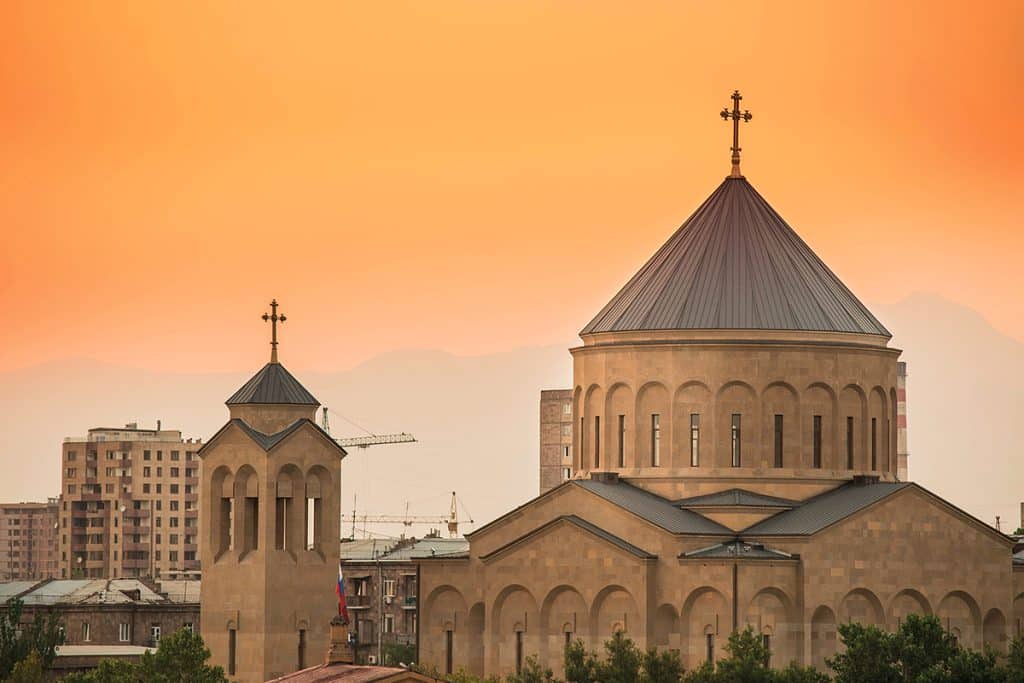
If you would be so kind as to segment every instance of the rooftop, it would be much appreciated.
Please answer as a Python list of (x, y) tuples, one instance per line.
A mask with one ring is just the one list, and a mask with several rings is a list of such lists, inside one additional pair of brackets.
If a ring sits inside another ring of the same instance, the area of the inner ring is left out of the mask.
[(317, 399), (290, 373), (278, 362), (269, 362), (225, 402), (227, 405), (252, 404), (285, 404), (319, 406)]

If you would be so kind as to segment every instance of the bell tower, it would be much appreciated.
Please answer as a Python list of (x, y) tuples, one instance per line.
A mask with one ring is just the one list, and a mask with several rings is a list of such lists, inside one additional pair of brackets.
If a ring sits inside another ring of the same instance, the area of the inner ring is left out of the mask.
[(201, 462), (200, 546), (203, 575), (200, 627), (214, 664), (221, 665), (231, 680), (246, 683), (262, 682), (318, 663), (330, 644), (331, 619), (338, 613), (334, 593), (337, 582), (340, 529), (340, 463), (346, 452), (314, 423), (318, 402), (278, 360), (277, 326), (287, 319), (278, 313), (276, 299), (263, 319), (272, 324), (271, 360), (227, 400), (230, 420), (198, 451)]

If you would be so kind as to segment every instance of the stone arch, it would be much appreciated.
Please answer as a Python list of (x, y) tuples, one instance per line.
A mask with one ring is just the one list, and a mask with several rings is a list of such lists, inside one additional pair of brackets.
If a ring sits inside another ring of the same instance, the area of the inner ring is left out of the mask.
[(677, 388), (674, 395), (672, 408), (673, 420), (673, 450), (674, 458), (673, 467), (691, 467), (691, 415), (697, 415), (697, 466), (714, 466), (714, 450), (713, 423), (711, 390), (707, 385), (699, 381), (688, 381)]
[(785, 664), (797, 657), (796, 639), (800, 630), (793, 617), (793, 601), (784, 591), (775, 587), (762, 588), (751, 600), (747, 607), (746, 622), (760, 632), (771, 636), (771, 661), (774, 665)]
[(482, 677), (484, 673), (485, 649), (484, 633), (485, 615), (485, 608), (483, 602), (476, 602), (470, 607), (467, 618), (467, 629), (466, 637), (468, 653), (468, 671), (476, 676)]
[[(636, 401), (634, 436), (635, 467), (653, 467), (656, 460), (660, 467), (670, 467), (672, 463), (671, 456), (671, 418), (669, 392), (666, 386), (660, 382), (651, 381), (644, 384), (638, 391)], [(657, 430), (655, 426), (655, 415), (657, 415)]]
[(643, 636), (646, 630), (644, 624), (640, 623), (640, 613), (633, 595), (621, 585), (611, 585), (603, 588), (594, 598), (590, 612), (590, 630), (592, 639), (595, 639), (595, 644), (602, 643), (612, 637), (618, 629), (630, 635), (643, 648)]
[(304, 537), (304, 548), (320, 555), (321, 559), (325, 559), (325, 548), (330, 547), (330, 541), (326, 530), (331, 526), (325, 521), (323, 511), (331, 508), (331, 500), (335, 493), (331, 475), (324, 466), (316, 465), (306, 471), (305, 480), (304, 523), (305, 530)]
[(1005, 617), (999, 609), (992, 608), (987, 612), (983, 621), (983, 646), (990, 647), (1002, 653), (1005, 653), (1007, 640), (1006, 621)]
[(666, 603), (661, 605), (655, 610), (654, 618), (653, 643), (648, 644), (663, 648), (679, 649), (679, 616), (673, 605)]
[(761, 421), (761, 441), (765, 446), (760, 466), (768, 468), (775, 467), (775, 415), (782, 416), (782, 440), (781, 467), (798, 468), (803, 466), (801, 454), (800, 431), (800, 404), (797, 390), (787, 382), (777, 380), (767, 385), (761, 393), (762, 416)]
[(838, 636), (836, 616), (830, 607), (821, 604), (814, 612), (811, 621), (811, 632), (810, 636), (811, 650), (811, 664), (820, 671), (827, 670), (826, 658), (834, 656), (838, 649)]
[(888, 414), (886, 393), (882, 387), (876, 385), (870, 392), (868, 402), (868, 418), (866, 426), (867, 436), (867, 467), (874, 472), (887, 470), (888, 462)]
[(541, 658), (551, 662), (561, 661), (558, 655), (563, 651), (567, 632), (572, 639), (579, 638), (585, 642), (589, 642), (589, 609), (584, 598), (574, 587), (563, 584), (552, 589), (545, 598), (541, 607), (541, 632), (544, 636)]
[(209, 487), (205, 492), (207, 500), (207, 510), (213, 511), (210, 516), (210, 521), (206, 530), (208, 536), (207, 541), (212, 552), (215, 562), (232, 549), (233, 541), (231, 522), (233, 516), (234, 492), (234, 476), (226, 465), (219, 465), (211, 474)]
[(738, 380), (731, 380), (717, 390), (715, 402), (716, 407), (715, 418), (717, 437), (715, 462), (718, 467), (727, 468), (733, 466), (732, 443), (732, 415), (740, 415), (739, 444), (739, 467), (753, 467), (760, 464), (760, 455), (757, 423), (759, 418), (757, 394), (751, 384)]
[(855, 622), (867, 625), (875, 625), (884, 628), (885, 624), (884, 612), (881, 602), (873, 592), (865, 588), (855, 588), (847, 593), (840, 603), (838, 618), (843, 623)]
[[(630, 431), (635, 420), (633, 415), (634, 405), (633, 392), (629, 385), (623, 382), (617, 382), (610, 387), (607, 394), (604, 413), (606, 417), (605, 422), (607, 463), (607, 467), (627, 467), (634, 462), (633, 447), (633, 441)], [(620, 432), (620, 415), (622, 420), (622, 427)]]
[(936, 614), (947, 631), (957, 636), (961, 645), (977, 649), (981, 622), (980, 608), (974, 598), (964, 591), (951, 591), (940, 602), (936, 610)]
[(899, 591), (890, 599), (887, 612), (888, 616), (888, 629), (895, 631), (900, 625), (911, 613), (926, 616), (933, 614), (931, 606), (926, 597), (917, 590), (908, 588)]
[(468, 661), (471, 652), (467, 630), (468, 613), (466, 600), (460, 591), (450, 584), (443, 584), (432, 589), (423, 602), (423, 608), (418, 622), (420, 653), (420, 657), (425, 661), (438, 662), (443, 672), (449, 640), (448, 632), (451, 632), (452, 662)]
[(842, 469), (846, 463), (840, 463), (837, 450), (837, 413), (838, 405), (836, 393), (828, 384), (817, 382), (811, 384), (804, 390), (801, 403), (802, 415), (801, 429), (804, 456), (803, 461), (805, 468), (815, 468), (815, 416), (820, 417), (821, 430), (820, 439), (820, 468), (826, 470)]
[(706, 634), (714, 636), (716, 660), (721, 653), (721, 649), (731, 628), (731, 618), (726, 600), (722, 592), (711, 586), (702, 586), (692, 591), (686, 599), (680, 612), (682, 629), (681, 640), (681, 654), (688, 669), (695, 668), (705, 661), (706, 649)]
[[(866, 430), (865, 425), (867, 413), (867, 398), (862, 388), (854, 383), (844, 387), (839, 394), (838, 401), (837, 429), (838, 455), (838, 461), (842, 469), (867, 470)], [(848, 422), (852, 417), (852, 468), (849, 467), (849, 437), (851, 433), (848, 426)]]
[(239, 559), (260, 549), (261, 505), (258, 474), (251, 465), (243, 465), (235, 472), (233, 510), (233, 549), (237, 550)]
[(606, 456), (607, 446), (600, 423), (604, 412), (604, 391), (599, 385), (593, 384), (588, 388), (585, 396), (582, 429), (584, 449), (583, 457), (586, 469), (603, 469), (607, 467), (608, 463)]
[(287, 551), (295, 558), (304, 545), (303, 537), (305, 512), (303, 506), (303, 494), (305, 487), (305, 480), (300, 469), (295, 464), (289, 463), (279, 467), (275, 480), (274, 532), (275, 549)]
[[(521, 653), (524, 662), (526, 656), (539, 654), (542, 629), (536, 600), (531, 592), (521, 584), (512, 584), (501, 590), (495, 599), (492, 608), (491, 631), (491, 642), (494, 647), (491, 671), (506, 674), (517, 670), (517, 656)], [(519, 644), (521, 638), (521, 651)]]
[(898, 409), (898, 394), (896, 388), (892, 387), (890, 391), (889, 414), (889, 445), (888, 456), (889, 472), (895, 476), (898, 472), (899, 420)]

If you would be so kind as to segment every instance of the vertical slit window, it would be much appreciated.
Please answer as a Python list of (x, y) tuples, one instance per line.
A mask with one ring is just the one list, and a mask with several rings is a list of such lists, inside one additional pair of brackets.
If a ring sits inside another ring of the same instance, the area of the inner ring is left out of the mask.
[(586, 467), (585, 462), (585, 452), (586, 454), (585, 445), (585, 417), (580, 417), (579, 441), (580, 467)]
[(661, 441), (660, 414), (651, 414), (651, 462), (653, 467), (659, 467), (661, 463), (660, 445)]
[(600, 417), (595, 415), (594, 420), (594, 464), (595, 468), (600, 468), (600, 449), (601, 445), (600, 434)]
[(445, 630), (445, 672), (448, 676), (453, 673), (453, 630)]
[(515, 669), (517, 675), (522, 673), (523, 655), (523, 631), (516, 631), (515, 660)]
[(236, 629), (229, 629), (228, 650), (228, 675), (236, 675)]
[(774, 467), (779, 468), (783, 467), (784, 426), (783, 415), (777, 413), (774, 417)]
[(690, 463), (691, 467), (699, 467), (700, 436), (700, 414), (690, 414)]
[(319, 546), (320, 531), (322, 522), (321, 517), (321, 499), (310, 497), (306, 499), (306, 550), (314, 550)]
[(871, 417), (871, 470), (877, 470), (877, 418)]
[(287, 533), (288, 505), (289, 499), (285, 497), (278, 497), (276, 501), (275, 520), (275, 549), (285, 549), (287, 546)]
[(618, 466), (621, 468), (625, 467), (624, 449), (625, 439), (625, 415), (618, 415)]
[(847, 469), (854, 470), (854, 419), (851, 415), (846, 418), (846, 443)]
[(298, 670), (301, 670), (305, 668), (306, 640), (306, 629), (299, 629), (298, 650)]
[(714, 634), (708, 633), (706, 636), (706, 661), (710, 663), (714, 663)]
[(822, 416), (816, 414), (813, 418), (813, 468), (822, 468)]
[(741, 430), (741, 414), (732, 414), (731, 419), (731, 467), (741, 467), (741, 441), (742, 437)]
[(243, 551), (249, 551), (259, 550), (259, 499), (256, 497), (245, 497), (245, 541)]

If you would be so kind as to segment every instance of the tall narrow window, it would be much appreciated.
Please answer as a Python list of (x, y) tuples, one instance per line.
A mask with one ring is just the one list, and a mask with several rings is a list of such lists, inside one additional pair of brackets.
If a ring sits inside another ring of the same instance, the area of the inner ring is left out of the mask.
[(306, 499), (306, 550), (314, 550), (318, 547), (319, 541), (321, 535), (320, 531), (322, 522), (321, 517), (321, 499), (317, 497), (310, 497)]
[(585, 468), (585, 452), (586, 454), (585, 445), (585, 417), (580, 417), (579, 442), (580, 466)]
[(690, 463), (692, 467), (699, 467), (700, 436), (700, 414), (690, 414)]
[(297, 658), (298, 670), (301, 670), (305, 668), (306, 642), (306, 629), (300, 629), (298, 635), (298, 649)]
[(777, 413), (774, 417), (774, 465), (777, 469), (783, 467), (783, 415)]
[(762, 643), (764, 648), (765, 654), (765, 659), (764, 663), (765, 667), (770, 667), (772, 653), (771, 652), (771, 636), (768, 634), (762, 634)]
[(877, 418), (871, 417), (871, 470), (877, 470)]
[(708, 633), (706, 636), (706, 661), (710, 663), (714, 663), (714, 634)]
[(229, 629), (228, 650), (228, 675), (236, 675), (236, 629), (233, 629)]
[(453, 673), (453, 631), (449, 629), (445, 631), (445, 673), (449, 674)]
[(218, 536), (219, 545), (218, 550), (222, 552), (230, 550), (234, 548), (234, 538), (233, 499), (229, 497), (222, 497), (220, 503), (220, 528)]
[(247, 497), (244, 499), (245, 511), (244, 521), (245, 525), (245, 536), (244, 551), (253, 551), (258, 549), (259, 545), (259, 506), (257, 497)]
[[(569, 647), (572, 643), (572, 635), (573, 635), (571, 631), (566, 631), (564, 635), (565, 637), (565, 647)], [(1018, 631), (1019, 629), (1019, 623), (1018, 625)]]
[(618, 415), (618, 442), (617, 446), (618, 450), (618, 466), (621, 468), (625, 467), (624, 449), (625, 439), (625, 415)]
[(661, 438), (660, 431), (660, 414), (651, 414), (651, 462), (653, 467), (659, 467), (661, 463), (660, 450), (660, 442)]
[(517, 674), (521, 674), (522, 670), (523, 656), (523, 631), (516, 631), (515, 668)]
[(816, 414), (813, 418), (813, 468), (822, 468), (822, 416)]
[(600, 437), (600, 416), (594, 416), (594, 458), (595, 468), (600, 468), (600, 448), (601, 444)]
[(285, 497), (279, 497), (276, 499), (275, 520), (275, 549), (286, 549), (288, 540), (287, 535), (288, 507), (290, 499)]
[(846, 418), (846, 443), (847, 465), (847, 469), (854, 470), (854, 419), (851, 415)]
[(732, 414), (731, 419), (731, 467), (741, 467), (741, 414)]

